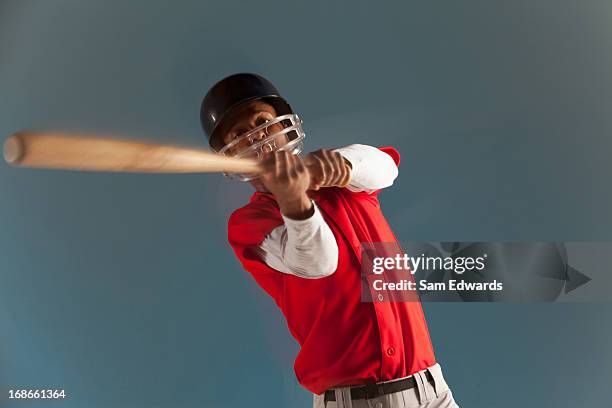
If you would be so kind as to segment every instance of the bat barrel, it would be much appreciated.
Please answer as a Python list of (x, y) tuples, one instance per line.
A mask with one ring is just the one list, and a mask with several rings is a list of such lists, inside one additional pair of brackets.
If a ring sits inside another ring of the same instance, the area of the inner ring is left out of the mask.
[(227, 157), (205, 150), (124, 140), (58, 133), (36, 132), (19, 132), (10, 136), (4, 143), (4, 157), (6, 162), (14, 166), (89, 171), (183, 173), (219, 172), (234, 173), (260, 173), (261, 168), (258, 162), (254, 160)]
[(4, 144), (3, 149), (3, 153), (5, 161), (10, 164), (14, 165), (18, 164), (23, 155), (23, 144), (19, 134), (15, 134), (7, 138)]

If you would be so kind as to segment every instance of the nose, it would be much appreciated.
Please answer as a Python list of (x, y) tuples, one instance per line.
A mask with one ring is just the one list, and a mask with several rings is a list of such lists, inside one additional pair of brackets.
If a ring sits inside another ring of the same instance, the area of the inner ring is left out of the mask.
[[(264, 128), (251, 136), (252, 140), (257, 141), (267, 137), (267, 134)], [(256, 121), (257, 117), (252, 117), (249, 122), (249, 125), (251, 129), (253, 129), (262, 124)]]
[(252, 135), (252, 139), (256, 141), (264, 139), (267, 135), (265, 131), (266, 130), (261, 130)]

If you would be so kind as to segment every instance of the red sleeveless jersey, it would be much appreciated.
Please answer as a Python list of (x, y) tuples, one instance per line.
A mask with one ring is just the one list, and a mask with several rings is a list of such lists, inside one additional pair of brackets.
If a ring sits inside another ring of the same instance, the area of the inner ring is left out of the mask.
[[(364, 192), (355, 193), (343, 188), (324, 188), (311, 194), (335, 237), (339, 252), (338, 267), (332, 275), (318, 279), (307, 279), (277, 271), (266, 265), (256, 254), (254, 250), (274, 228), (284, 223), (273, 194), (255, 192), (247, 205), (235, 211), (229, 219), (228, 232), (229, 242), (243, 266), (275, 301), (285, 317), (289, 330), (301, 347), (294, 366), (296, 377), (303, 386), (314, 393), (319, 394), (332, 387), (379, 382), (407, 376), (435, 364), (435, 358), (421, 304), (417, 301), (407, 302), (363, 302), (361, 298), (361, 242), (397, 242), (395, 237), (381, 211), (377, 191), (371, 194)], [(399, 166), (399, 154), (395, 149), (387, 147), (380, 150), (388, 153)]]

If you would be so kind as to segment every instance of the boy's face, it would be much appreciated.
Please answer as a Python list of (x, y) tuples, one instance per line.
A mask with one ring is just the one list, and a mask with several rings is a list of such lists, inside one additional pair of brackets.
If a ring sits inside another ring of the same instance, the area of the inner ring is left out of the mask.
[[(221, 131), (221, 136), (224, 146), (253, 129), (268, 122), (273, 120), (277, 117), (277, 113), (273, 106), (263, 101), (251, 101), (245, 103), (229, 114), (228, 118), (225, 119)], [(280, 131), (284, 128), (281, 123), (277, 123), (261, 130), (231, 147), (227, 154), (234, 155), (244, 149), (271, 135)], [(284, 135), (275, 139), (275, 146), (280, 147), (287, 143), (287, 137)], [(272, 151), (267, 151), (264, 145), (263, 150), (264, 154)]]

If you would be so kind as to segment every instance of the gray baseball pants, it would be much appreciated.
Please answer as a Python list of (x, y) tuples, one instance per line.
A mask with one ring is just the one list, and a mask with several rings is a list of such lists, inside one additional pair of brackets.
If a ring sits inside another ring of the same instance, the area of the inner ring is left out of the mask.
[[(384, 395), (370, 399), (351, 400), (350, 395), (350, 387), (334, 388), (336, 401), (329, 401), (324, 406), (324, 394), (319, 395), (313, 394), (313, 408), (459, 408), (453, 398), (452, 393), (443, 377), (440, 365), (436, 364), (426, 369), (413, 374), (416, 380), (417, 386), (411, 389)], [(435, 381), (429, 383), (425, 377), (425, 371), (429, 371)]]

